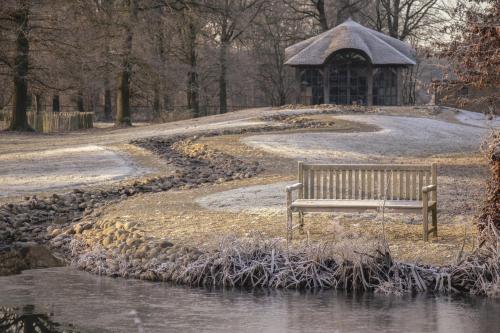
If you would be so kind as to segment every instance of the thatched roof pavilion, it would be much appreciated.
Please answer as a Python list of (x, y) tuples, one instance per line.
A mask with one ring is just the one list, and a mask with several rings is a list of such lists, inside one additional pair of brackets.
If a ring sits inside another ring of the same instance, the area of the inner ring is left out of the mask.
[(402, 86), (402, 69), (415, 65), (415, 51), (410, 45), (399, 40), (363, 26), (350, 19), (343, 23), (321, 34), (286, 48), (286, 65), (295, 67), (297, 71), (297, 78), (300, 85), (300, 95), (297, 102), (304, 104), (321, 104), (325, 103), (342, 104), (387, 105), (403, 105)]

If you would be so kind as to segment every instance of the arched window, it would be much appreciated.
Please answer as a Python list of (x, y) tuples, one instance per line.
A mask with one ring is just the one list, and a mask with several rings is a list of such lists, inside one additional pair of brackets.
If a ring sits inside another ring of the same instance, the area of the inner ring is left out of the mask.
[(315, 105), (324, 103), (324, 85), (323, 76), (320, 70), (316, 69), (306, 69), (301, 72), (301, 103), (306, 104), (310, 104)]
[(331, 56), (329, 60), (332, 64), (347, 65), (368, 65), (369, 61), (365, 54), (360, 51), (351, 49), (347, 49), (340, 51), (336, 52)]
[(374, 71), (373, 82), (373, 105), (397, 105), (397, 73), (394, 68), (382, 67), (383, 68), (378, 68)]
[(361, 52), (354, 50), (346, 50), (336, 53), (330, 58), (329, 75), (329, 86), (330, 102), (336, 104), (367, 104), (367, 68), (369, 64), (368, 58)]

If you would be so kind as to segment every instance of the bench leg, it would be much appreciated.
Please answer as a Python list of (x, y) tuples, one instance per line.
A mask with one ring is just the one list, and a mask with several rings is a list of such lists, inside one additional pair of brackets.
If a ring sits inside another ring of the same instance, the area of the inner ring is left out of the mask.
[(293, 233), (292, 224), (292, 210), (289, 208), (287, 208), (287, 241), (291, 241), (292, 239), (292, 231)]
[(433, 236), (436, 237), (438, 236), (437, 229), (437, 205), (433, 207), (432, 212), (432, 218), (433, 232)]
[(429, 219), (428, 212), (429, 214), (427, 207), (424, 207), (422, 212), (423, 214), (423, 239), (424, 241), (428, 241), (428, 236), (429, 224), (428, 226)]
[(303, 233), (304, 229), (303, 231), (304, 223), (304, 214), (303, 212), (299, 212), (299, 224), (300, 232)]

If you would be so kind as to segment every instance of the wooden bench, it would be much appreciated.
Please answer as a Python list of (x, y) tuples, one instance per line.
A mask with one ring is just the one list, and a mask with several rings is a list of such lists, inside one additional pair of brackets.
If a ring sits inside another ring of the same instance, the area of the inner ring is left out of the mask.
[[(299, 183), (286, 187), (287, 207), (287, 239), (291, 240), (293, 230), (297, 228), (303, 229), (305, 213), (322, 212), (378, 210), (382, 208), (393, 211), (421, 211), (423, 215), (423, 238), (426, 242), (430, 233), (437, 237), (437, 165), (377, 165), (359, 164), (355, 165), (339, 164), (307, 164), (299, 161), (298, 170), (298, 177)], [(299, 224), (293, 225), (292, 215), (296, 211), (299, 216)], [(432, 229), (429, 230), (428, 213), (432, 213)], [(293, 194), (296, 190), (298, 193), (297, 198), (293, 200)]]

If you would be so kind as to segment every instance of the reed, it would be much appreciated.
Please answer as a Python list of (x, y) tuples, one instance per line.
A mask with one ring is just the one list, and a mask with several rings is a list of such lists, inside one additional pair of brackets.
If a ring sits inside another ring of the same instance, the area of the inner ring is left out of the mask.
[(444, 266), (437, 266), (400, 262), (392, 257), (386, 241), (382, 238), (380, 242), (371, 245), (365, 240), (339, 236), (339, 241), (324, 243), (314, 243), (306, 242), (289, 246), (284, 239), (271, 239), (261, 236), (243, 238), (229, 237), (222, 238), (214, 248), (207, 248), (195, 256), (185, 255), (166, 260), (154, 257), (146, 260), (130, 260), (127, 256), (97, 248), (91, 249), (75, 240), (71, 245), (73, 262), (77, 267), (99, 274), (114, 276), (132, 277), (155, 281), (167, 281), (194, 286), (221, 287), (307, 289), (339, 289), (351, 291), (372, 291), (389, 294), (400, 294), (416, 292), (430, 292), (442, 294), (463, 293), (493, 297), (500, 297), (500, 234), (498, 230), (500, 173), (500, 136), (496, 133), (487, 148), (493, 172), (483, 214), (479, 220), (482, 241), (475, 251), (466, 255), (459, 253), (456, 263)]
[(258, 288), (313, 289), (339, 289), (351, 291), (374, 291), (389, 294), (400, 294), (412, 292), (463, 293), (492, 296), (499, 296), (500, 256), (497, 250), (491, 248), (482, 250), (472, 255), (456, 265), (441, 267), (435, 267), (394, 261), (388, 250), (382, 247), (371, 253), (358, 253), (356, 258), (343, 255), (338, 260), (339, 254), (333, 255), (331, 246), (324, 244), (306, 244), (290, 250), (284, 244), (274, 241), (227, 238), (221, 242), (217, 250), (205, 253), (196, 260), (187, 264), (183, 263), (171, 263), (161, 264), (154, 268), (149, 276), (154, 280), (160, 279), (194, 286)]

